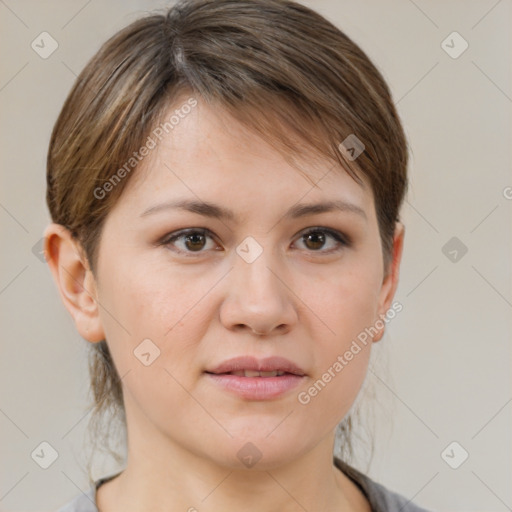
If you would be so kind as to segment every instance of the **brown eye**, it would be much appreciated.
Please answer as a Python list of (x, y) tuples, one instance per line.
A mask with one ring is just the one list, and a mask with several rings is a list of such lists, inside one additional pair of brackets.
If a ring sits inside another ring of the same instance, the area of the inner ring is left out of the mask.
[(316, 250), (321, 249), (325, 243), (326, 237), (322, 232), (311, 232), (305, 235), (304, 236), (305, 244), (309, 249)]
[[(307, 250), (323, 253), (329, 253), (350, 245), (346, 237), (345, 237), (340, 233), (329, 229), (319, 228), (315, 228), (301, 235), (300, 239), (302, 239)], [(321, 250), (327, 245), (331, 245), (325, 250)], [(329, 239), (334, 240), (334, 243), (332, 242), (328, 244)]]
[(187, 248), (193, 251), (201, 250), (205, 245), (205, 238), (204, 234), (200, 233), (194, 233), (192, 234), (185, 235), (184, 239), (184, 243)]
[[(212, 235), (206, 229), (191, 229), (183, 231), (168, 236), (162, 240), (161, 244), (169, 247), (177, 252), (184, 253), (197, 253), (206, 252), (208, 249), (208, 241), (209, 239), (213, 241)], [(214, 242), (211, 246), (210, 249), (216, 246)]]

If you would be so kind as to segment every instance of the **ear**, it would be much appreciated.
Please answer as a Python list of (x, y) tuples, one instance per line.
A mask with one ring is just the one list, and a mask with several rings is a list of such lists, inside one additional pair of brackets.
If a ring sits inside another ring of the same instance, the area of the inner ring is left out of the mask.
[(106, 338), (101, 324), (97, 299), (97, 288), (95, 280), (81, 246), (72, 236), (70, 231), (60, 224), (51, 223), (44, 232), (45, 240), (44, 250), (46, 259), (63, 302), (66, 308), (73, 318), (79, 334), (85, 339), (91, 342), (97, 342)]
[[(389, 264), (389, 268), (385, 270), (385, 275), (379, 296), (378, 313), (380, 319), (384, 318), (390, 307), (398, 285), (399, 276), (399, 272), (403, 248), (403, 244), (405, 233), (405, 228), (402, 223), (396, 222), (395, 231), (393, 241), (392, 259)], [(385, 323), (382, 321), (384, 325), (373, 338), (374, 343), (378, 341), (383, 337), (385, 329)]]

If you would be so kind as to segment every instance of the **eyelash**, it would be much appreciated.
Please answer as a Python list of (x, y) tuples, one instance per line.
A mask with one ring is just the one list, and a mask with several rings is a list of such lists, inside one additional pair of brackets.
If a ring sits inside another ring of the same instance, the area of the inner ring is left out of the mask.
[[(299, 239), (303, 238), (310, 234), (323, 233), (335, 239), (339, 244), (338, 248), (326, 251), (318, 250), (311, 250), (308, 252), (323, 254), (331, 254), (339, 251), (344, 248), (350, 247), (352, 243), (349, 237), (335, 230), (329, 228), (315, 227), (307, 230), (300, 235)], [(192, 234), (199, 234), (214, 239), (215, 237), (211, 231), (205, 228), (188, 228), (190, 229), (181, 230), (167, 235), (157, 244), (160, 245), (169, 246), (175, 241)], [(177, 250), (178, 253), (184, 254), (188, 257), (196, 257), (207, 251), (189, 251)]]

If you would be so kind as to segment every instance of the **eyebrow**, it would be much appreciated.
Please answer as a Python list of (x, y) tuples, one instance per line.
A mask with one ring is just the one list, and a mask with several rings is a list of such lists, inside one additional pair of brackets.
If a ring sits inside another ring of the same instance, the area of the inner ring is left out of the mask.
[[(169, 209), (178, 209), (188, 211), (199, 214), (203, 216), (236, 222), (236, 216), (234, 212), (224, 207), (210, 202), (182, 199), (158, 204), (147, 209), (140, 216), (142, 217)], [(295, 219), (305, 216), (335, 211), (354, 213), (367, 220), (366, 212), (360, 207), (352, 203), (341, 200), (334, 200), (311, 204), (297, 204), (293, 206), (284, 214), (284, 218)]]

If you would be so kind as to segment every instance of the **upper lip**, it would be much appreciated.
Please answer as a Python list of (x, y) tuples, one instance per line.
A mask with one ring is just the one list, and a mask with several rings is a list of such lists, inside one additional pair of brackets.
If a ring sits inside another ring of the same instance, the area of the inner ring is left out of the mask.
[(243, 356), (239, 357), (236, 357), (226, 360), (212, 369), (208, 369), (207, 373), (221, 374), (235, 371), (248, 370), (264, 372), (275, 371), (280, 371), (301, 376), (305, 376), (305, 371), (288, 359), (281, 357), (274, 356), (261, 359), (251, 356)]

